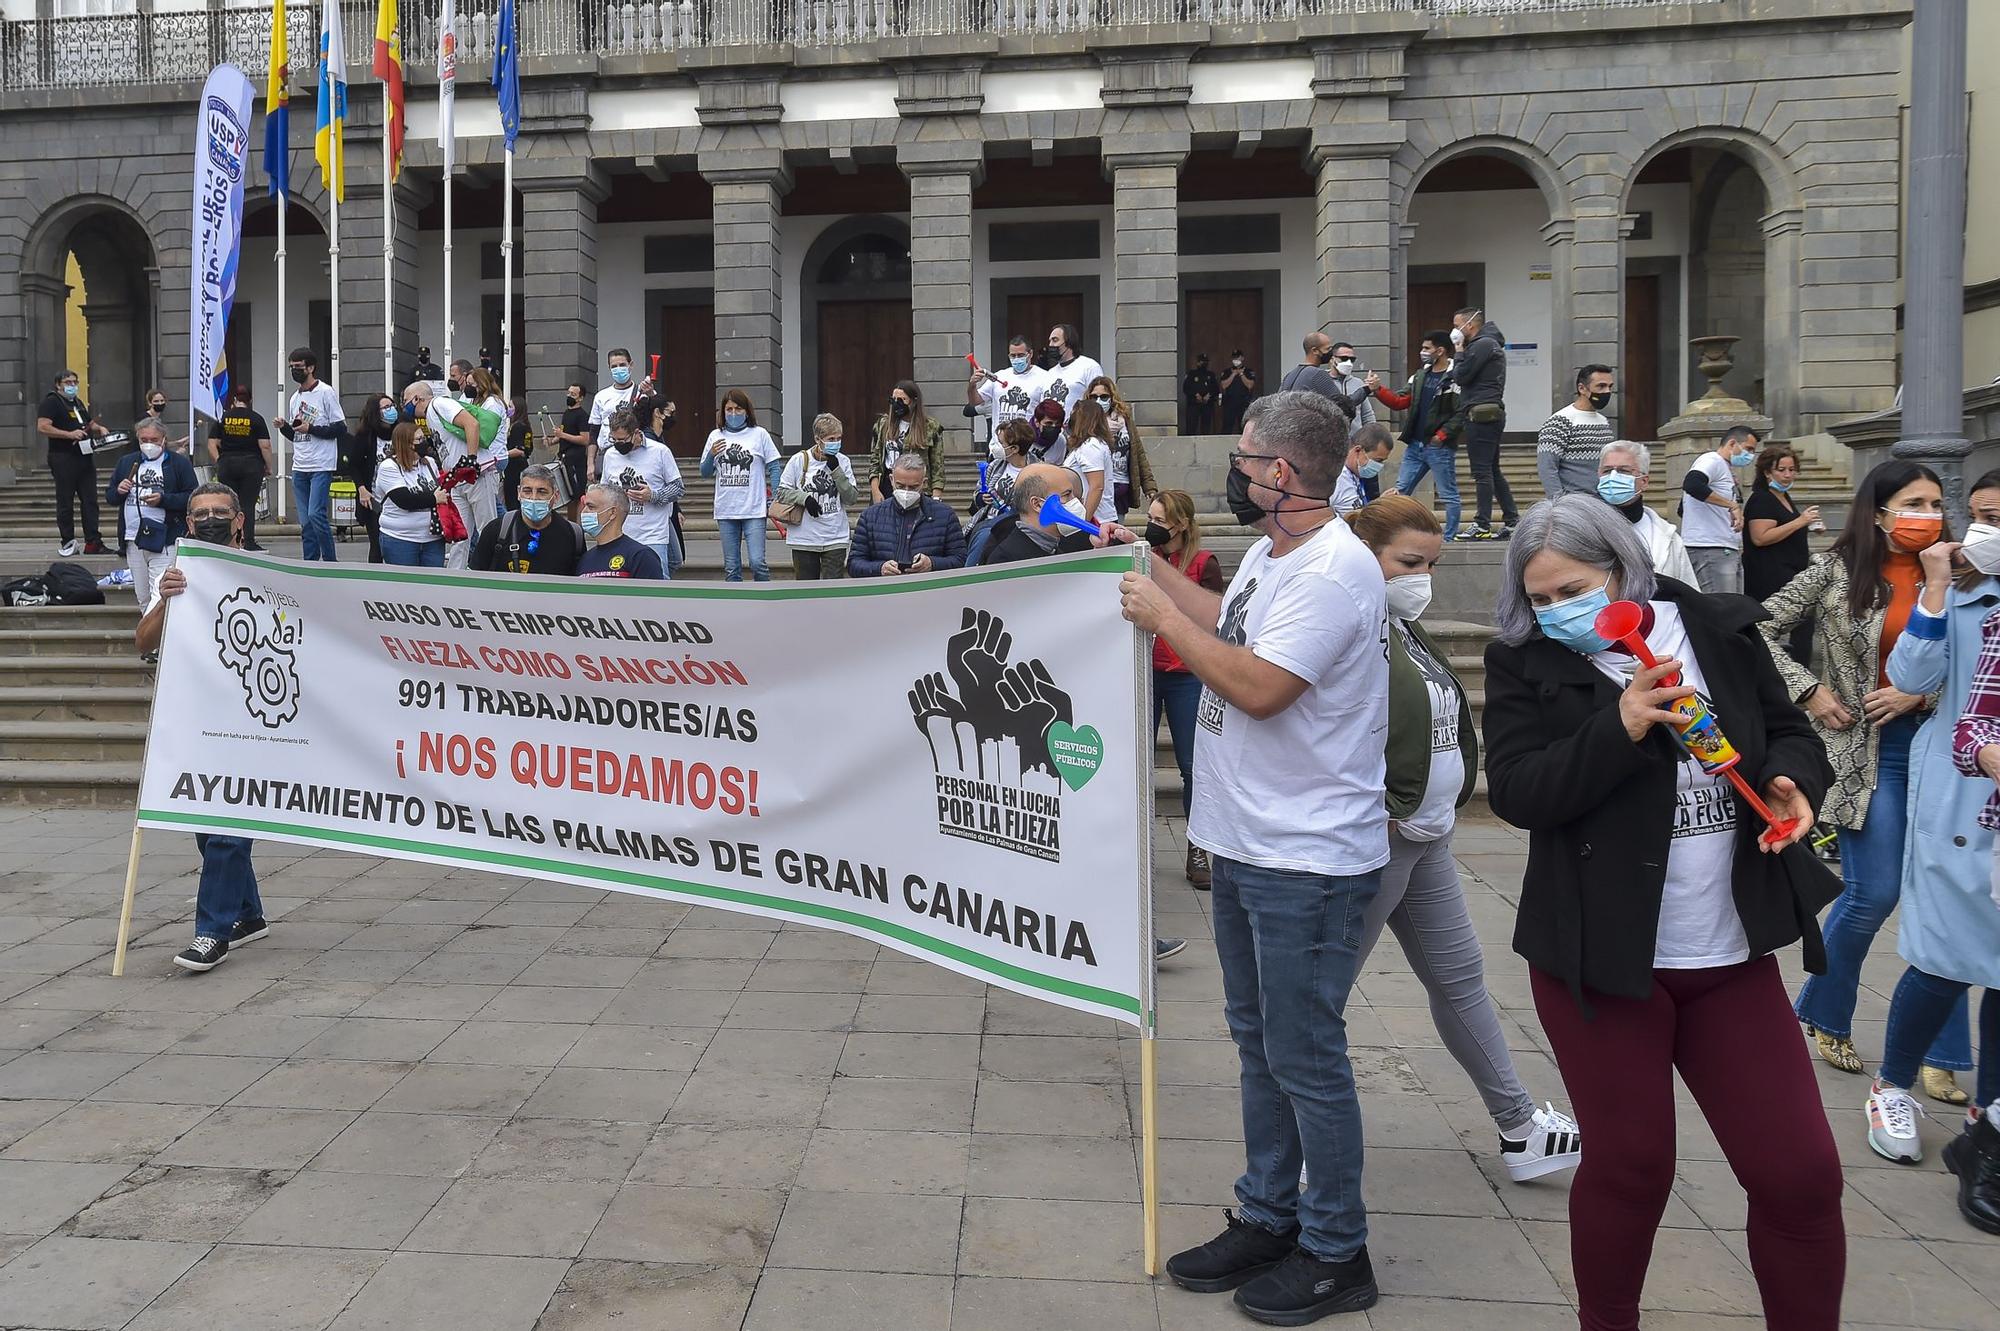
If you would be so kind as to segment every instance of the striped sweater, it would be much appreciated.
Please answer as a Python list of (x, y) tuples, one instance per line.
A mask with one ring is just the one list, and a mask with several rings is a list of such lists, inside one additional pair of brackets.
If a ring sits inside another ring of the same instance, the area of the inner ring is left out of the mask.
[(1572, 403), (1551, 415), (1539, 430), (1537, 465), (1544, 491), (1551, 498), (1570, 492), (1595, 493), (1602, 448), (1616, 439), (1611, 425), (1601, 413), (1579, 409)]

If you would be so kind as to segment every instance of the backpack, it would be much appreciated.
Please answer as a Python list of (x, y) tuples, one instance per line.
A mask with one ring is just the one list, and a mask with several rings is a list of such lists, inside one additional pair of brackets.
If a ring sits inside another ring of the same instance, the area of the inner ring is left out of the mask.
[(45, 580), (41, 576), (25, 575), (0, 581), (0, 603), (10, 607), (38, 607), (50, 604), (50, 598)]
[(56, 562), (50, 566), (44, 577), (49, 603), (61, 605), (105, 605), (105, 598), (93, 574), (86, 567), (73, 563)]
[(459, 402), (459, 409), (473, 416), (477, 422), (479, 438), (476, 442), (466, 436), (457, 424), (455, 418), (447, 417), (443, 419), (444, 428), (464, 442), (469, 450), (476, 453), (493, 444), (499, 437), (505, 425), (504, 419), (499, 415), (476, 404)]
[[(972, 568), (980, 565), (986, 552), (1013, 530), (1015, 511), (1009, 506), (994, 505), (989, 507), (971, 523), (966, 534), (967, 550), (964, 567)], [(999, 530), (1005, 523), (1005, 531)]]

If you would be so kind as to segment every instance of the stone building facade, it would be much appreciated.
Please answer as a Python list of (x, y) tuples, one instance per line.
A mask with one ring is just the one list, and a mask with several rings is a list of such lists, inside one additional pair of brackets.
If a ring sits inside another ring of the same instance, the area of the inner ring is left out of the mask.
[[(950, 23), (941, 0), (758, 2), (756, 41), (688, 27), (691, 4), (635, 27), (630, 4), (523, 4), (523, 116), (516, 160), (517, 381), (531, 409), (556, 402), (572, 377), (594, 383), (610, 345), (663, 354), (663, 378), (689, 398), (740, 385), (789, 442), (834, 399), (865, 414), (907, 373), (954, 427), (970, 354), (992, 365), (1012, 324), (1068, 309), (1147, 427), (1175, 432), (1188, 357), (1235, 330), (1257, 334), (1271, 388), (1311, 327), (1334, 332), (1399, 383), (1414, 333), (1455, 297), (1484, 305), (1521, 344), (1510, 428), (1531, 430), (1580, 362), (1630, 367), (1641, 336), (1653, 350), (1637, 437), (1676, 411), (1689, 386), (1685, 336), (1724, 330), (1744, 337), (1758, 404), (1790, 435), (1888, 405), (1895, 389), (1901, 171), (1899, 83), (1908, 0), (1711, 0), (1554, 4), (1513, 0), (1134, 0), (1088, 12), (1072, 0), (961, 0)], [(7, 23), (0, 78), (0, 387), (10, 460), (34, 462), (33, 407), (65, 360), (69, 257), (81, 278), (92, 387), (108, 418), (132, 409), (149, 383), (186, 383), (194, 72), (145, 64), (84, 80), (46, 53), (51, 20)], [(382, 376), (385, 298), (396, 329), (393, 363), (444, 347), (434, 90), (425, 20), (436, 4), (404, 6), (412, 121), (385, 254), (378, 98), (364, 71), (372, 4), (349, 16), (354, 66), (338, 299), (322, 267), (330, 208), (311, 157), (312, 73), (295, 54), (288, 342), (339, 332), (342, 388), (353, 398)], [(454, 353), (497, 342), (501, 144), (477, 41), (462, 12)], [(258, 387), (277, 384), (271, 207), (252, 182), (237, 359)], [(262, 83), (263, 43), (241, 12), (184, 16)], [(1522, 337), (1496, 264), (1538, 301), (1541, 336)], [(827, 23), (828, 4), (869, 14), (868, 33)], [(311, 52), (314, 19), (300, 7), (290, 49)], [(140, 46), (160, 17), (124, 19)], [(750, 0), (704, 0), (703, 17)]]

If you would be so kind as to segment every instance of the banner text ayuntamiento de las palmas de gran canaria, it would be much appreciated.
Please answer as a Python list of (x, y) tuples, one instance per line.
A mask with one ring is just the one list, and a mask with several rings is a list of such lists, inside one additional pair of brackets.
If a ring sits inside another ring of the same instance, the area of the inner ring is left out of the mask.
[(1139, 1025), (1152, 1008), (1148, 845), (1152, 785), (1146, 640), (1119, 616), (1118, 580), (1144, 553), (1129, 548), (922, 578), (744, 586), (594, 581), (296, 562), (187, 542), (178, 551), (188, 590), (171, 603), (140, 800), (142, 826), (231, 833), (565, 881), (839, 928), (979, 979)]

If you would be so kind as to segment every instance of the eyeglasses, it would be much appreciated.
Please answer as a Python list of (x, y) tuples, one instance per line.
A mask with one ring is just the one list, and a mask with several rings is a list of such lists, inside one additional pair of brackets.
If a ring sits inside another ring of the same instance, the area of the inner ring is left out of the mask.
[(1228, 456), (1229, 464), (1233, 468), (1239, 463), (1245, 461), (1273, 461), (1282, 460), (1281, 455), (1264, 455), (1233, 451)]

